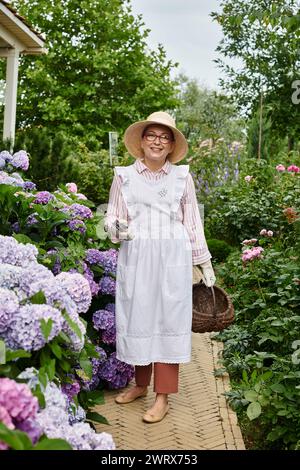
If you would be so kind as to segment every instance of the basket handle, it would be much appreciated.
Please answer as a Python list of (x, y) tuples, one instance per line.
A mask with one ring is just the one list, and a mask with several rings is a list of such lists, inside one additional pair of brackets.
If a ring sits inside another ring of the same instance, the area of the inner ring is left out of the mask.
[(211, 286), (210, 288), (212, 293), (214, 305), (213, 312), (214, 317), (216, 317), (216, 302), (215, 295), (214, 286)]

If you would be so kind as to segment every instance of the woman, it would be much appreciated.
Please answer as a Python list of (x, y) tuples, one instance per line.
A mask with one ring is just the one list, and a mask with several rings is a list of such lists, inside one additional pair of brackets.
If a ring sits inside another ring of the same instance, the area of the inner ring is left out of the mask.
[(114, 244), (120, 242), (116, 280), (116, 346), (117, 358), (129, 364), (135, 365), (135, 386), (117, 396), (116, 403), (124, 404), (146, 395), (154, 364), (154, 390), (156, 394), (155, 402), (142, 418), (146, 423), (160, 422), (169, 411), (168, 394), (178, 392), (179, 364), (191, 361), (192, 285), (192, 265), (200, 265), (206, 285), (214, 285), (215, 278), (197, 204), (194, 184), (187, 165), (174, 165), (184, 158), (188, 150), (186, 139), (176, 127), (174, 119), (166, 112), (155, 112), (144, 121), (134, 123), (125, 131), (124, 142), (130, 154), (136, 158), (136, 162), (126, 167), (115, 167), (115, 174), (111, 189), (105, 223), (105, 228)]

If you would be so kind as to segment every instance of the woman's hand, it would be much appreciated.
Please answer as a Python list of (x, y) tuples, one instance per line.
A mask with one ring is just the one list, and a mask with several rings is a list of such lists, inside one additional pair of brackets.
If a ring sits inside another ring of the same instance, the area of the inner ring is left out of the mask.
[(204, 283), (207, 287), (210, 287), (214, 285), (216, 281), (215, 273), (210, 260), (206, 262), (199, 265), (202, 271), (203, 277), (203, 279), (202, 279)]
[(104, 229), (109, 235), (114, 237), (121, 241), (128, 240), (132, 240), (134, 237), (134, 235), (130, 229), (129, 229), (127, 220), (123, 219), (116, 219), (112, 224), (104, 226)]

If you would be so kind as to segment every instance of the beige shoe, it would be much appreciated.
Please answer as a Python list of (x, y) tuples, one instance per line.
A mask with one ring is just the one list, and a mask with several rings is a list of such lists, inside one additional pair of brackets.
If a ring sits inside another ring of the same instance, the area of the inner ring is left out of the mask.
[(153, 413), (148, 412), (143, 416), (143, 420), (148, 423), (153, 423), (160, 422), (165, 417), (169, 410), (169, 404), (167, 404), (161, 414), (157, 415), (151, 414)]
[(115, 402), (119, 404), (126, 404), (134, 401), (138, 398), (147, 396), (148, 390), (146, 390), (143, 392), (139, 394), (134, 397), (128, 397), (129, 390), (124, 392), (123, 392), (116, 396), (115, 398)]

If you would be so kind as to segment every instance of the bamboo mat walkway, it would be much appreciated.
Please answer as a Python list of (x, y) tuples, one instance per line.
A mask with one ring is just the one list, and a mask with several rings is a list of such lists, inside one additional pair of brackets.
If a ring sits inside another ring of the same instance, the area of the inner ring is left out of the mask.
[(124, 405), (115, 404), (114, 397), (121, 391), (105, 391), (105, 404), (96, 408), (98, 412), (106, 417), (111, 426), (97, 424), (97, 431), (111, 433), (114, 439), (117, 450), (244, 450), (245, 448), (240, 429), (237, 423), (236, 415), (227, 404), (223, 392), (230, 389), (229, 376), (216, 377), (212, 374), (214, 369), (221, 366), (217, 363), (222, 347), (222, 343), (210, 340), (210, 333), (198, 334), (193, 333), (192, 344), (192, 362), (180, 365), (179, 394), (169, 395), (170, 410), (164, 420), (158, 423), (147, 424), (142, 421), (142, 416), (148, 408), (150, 408), (155, 397), (151, 384), (147, 397), (138, 399), (131, 403)]

